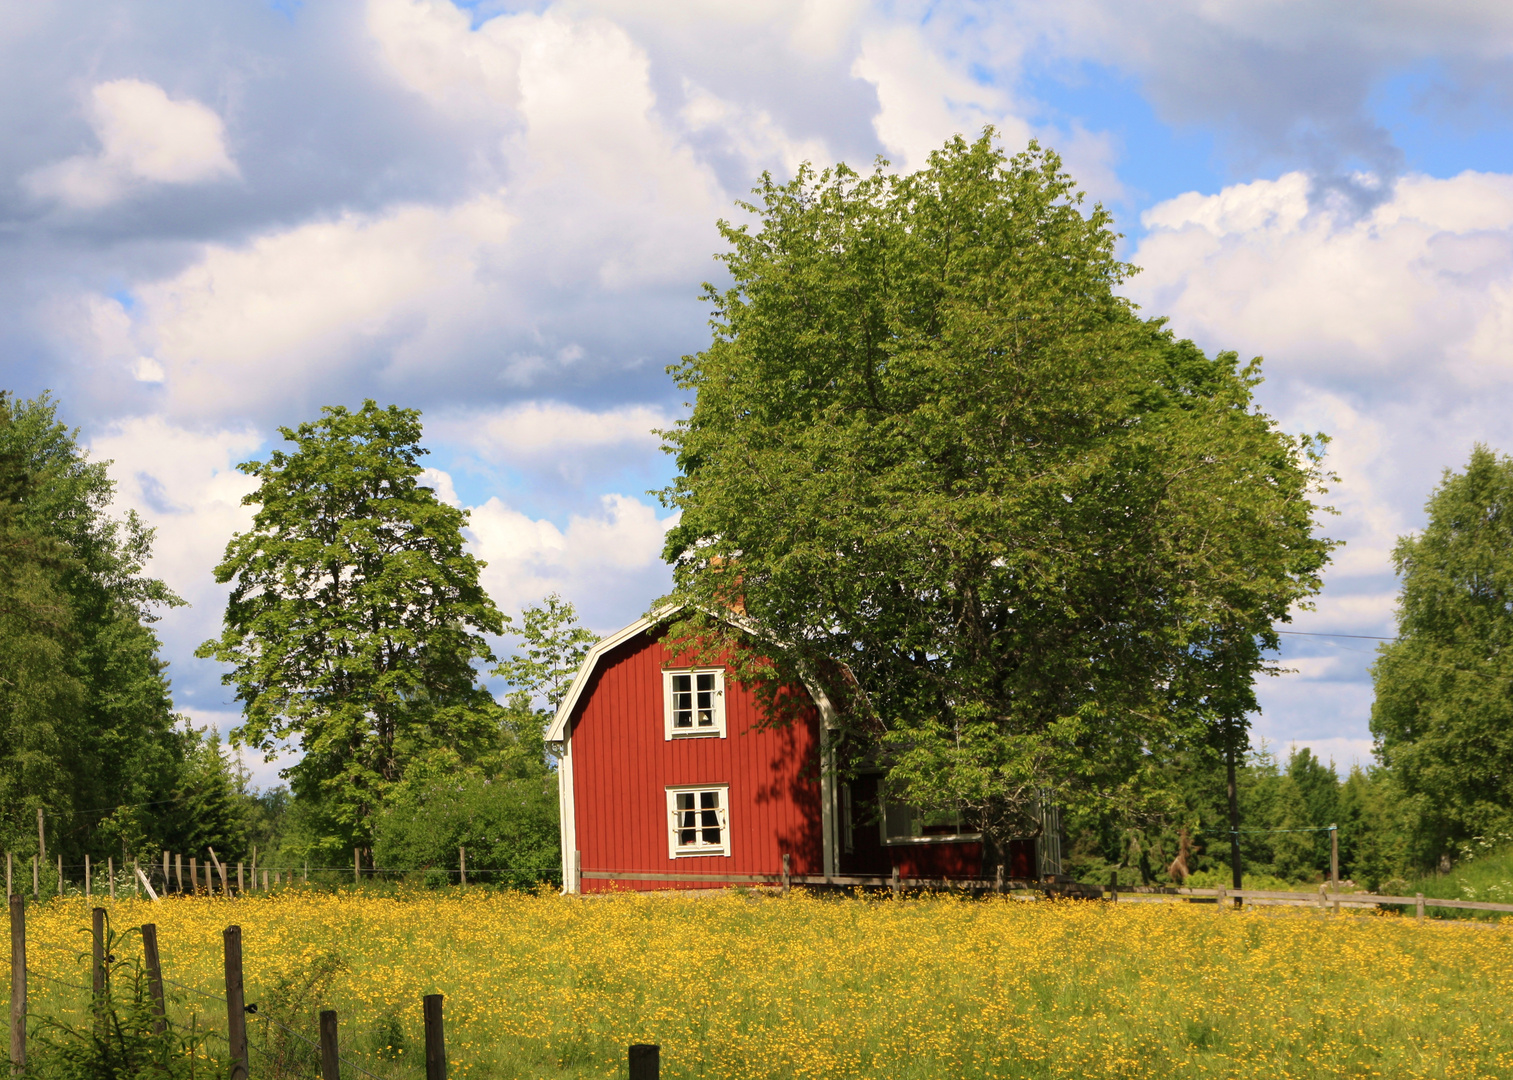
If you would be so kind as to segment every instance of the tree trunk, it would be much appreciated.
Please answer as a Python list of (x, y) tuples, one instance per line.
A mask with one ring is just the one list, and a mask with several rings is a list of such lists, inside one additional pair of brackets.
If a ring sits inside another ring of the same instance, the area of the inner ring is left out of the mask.
[[(1239, 839), (1239, 809), (1238, 804), (1236, 754), (1234, 731), (1230, 725), (1226, 725), (1226, 754), (1230, 855), (1233, 889), (1240, 890), (1242, 886), (1241, 857)], [(1243, 906), (1243, 900), (1236, 896), (1235, 906)]]

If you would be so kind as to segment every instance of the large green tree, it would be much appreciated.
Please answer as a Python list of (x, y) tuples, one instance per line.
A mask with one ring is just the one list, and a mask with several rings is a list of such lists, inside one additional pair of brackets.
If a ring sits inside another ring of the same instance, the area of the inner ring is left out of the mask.
[[(829, 680), (847, 715), (843, 740), (868, 753), (881, 742), (892, 788), (912, 804), (966, 811), (995, 838), (1026, 830), (1038, 799), (1152, 810), (1170, 750), (1242, 727), (1274, 623), (1317, 589), (1330, 544), (1314, 535), (1319, 468), (1312, 443), (1283, 435), (1251, 402), (1258, 372), (1228, 353), (1211, 358), (1136, 313), (1115, 291), (1132, 268), (1118, 261), (1108, 213), (1084, 207), (1055, 153), (1035, 147), (1007, 159), (987, 134), (972, 144), (957, 136), (914, 175), (805, 169), (789, 184), (763, 178), (748, 226), (722, 223), (730, 288), (708, 288), (714, 341), (672, 369), (680, 386), (696, 394), (689, 419), (664, 436), (681, 472), (663, 498), (682, 515), (666, 546), (685, 611), (740, 606), (758, 638), (743, 676), (770, 688), (802, 675)], [(717, 622), (695, 616), (673, 632), (702, 650), (730, 647)]]
[(1428, 523), (1422, 533), (1399, 538), (1392, 557), (1402, 583), (1397, 610), (1398, 638), (1381, 649), (1373, 670), (1376, 696), (1370, 724), (1380, 758), (1401, 793), (1412, 821), (1410, 857), (1422, 865), (1448, 855), (1456, 843), (1473, 837), (1513, 833), (1513, 460), (1478, 444), (1463, 473), (1447, 472), (1427, 503)]
[(143, 575), (154, 533), (133, 513), (111, 516), (114, 488), (105, 461), (91, 461), (73, 433), (57, 419), (57, 404), (47, 395), (21, 402), (0, 394), (0, 832), (7, 849), (21, 854), (36, 850), (36, 809), (48, 815), (48, 849), (74, 861), (87, 850), (97, 855), (144, 848), (174, 839), (176, 791), (180, 790), (186, 745), (173, 713), (165, 667), (152, 626), (157, 608), (181, 603), (160, 580)]
[(294, 449), (239, 466), (261, 483), (244, 501), (258, 507), (252, 529), (232, 537), (216, 576), (232, 585), (221, 638), (202, 644), (199, 654), (234, 665), (225, 678), (244, 705), (244, 720), (235, 737), (271, 755), (287, 741), (296, 740), (303, 757), (286, 771), (296, 795), (322, 807), (327, 846), (346, 848), (371, 841), (371, 820), (387, 792), (412, 769), (462, 768), (498, 746), (501, 710), (478, 681), (474, 663), (494, 660), (483, 634), (503, 631), (502, 617), (478, 582), (483, 564), (463, 549), (467, 512), (444, 504), (421, 480), (422, 430), (418, 412), (369, 402), (356, 411), (327, 406), (321, 420), (279, 430)]

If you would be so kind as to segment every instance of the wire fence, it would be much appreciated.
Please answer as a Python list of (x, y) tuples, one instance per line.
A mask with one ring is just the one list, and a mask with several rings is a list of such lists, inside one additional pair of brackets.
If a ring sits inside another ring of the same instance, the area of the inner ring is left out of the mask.
[[(114, 973), (127, 958), (114, 956), (108, 949), (120, 951), (124, 944), (118, 936), (96, 943), (97, 960), (84, 952), (73, 952), (70, 958), (81, 965), (94, 963), (102, 989), (45, 972), (28, 963), (24, 968), (26, 979), (39, 989), (51, 986), (63, 992), (61, 1001), (55, 993), (43, 992), (27, 1011), (28, 1022), (48, 1014), (100, 1014), (115, 1007)], [(273, 1045), (275, 1031), (295, 1041), (319, 1061), (322, 1051), (321, 1042), (279, 1018), (259, 1009), (257, 1001), (243, 1005), (244, 1017), (260, 1023), (249, 1026), (262, 1032), (260, 1039), (249, 1030), (245, 1048), (265, 1061), (272, 1076), (308, 1075), (309, 1058), (296, 1062)], [(186, 1021), (183, 1002), (171, 994), (164, 994), (161, 1003), (163, 1023), (185, 1035), (210, 1038), (229, 1049), (234, 1049), (226, 1033), (201, 1024), (202, 1013), (193, 1010)], [(375, 1080), (395, 1080), (396, 1076), (416, 1076), (417, 1069), (394, 1060), (382, 1074), (353, 1059), (353, 1049), (337, 1045), (335, 1057), (343, 1076), (353, 1075)], [(225, 994), (205, 990), (159, 971), (155, 974), (164, 987), (207, 1004), (211, 1013), (227, 1012), (228, 1023), (230, 1006)], [(139, 971), (147, 975), (147, 961), (144, 953)], [(0, 1026), (8, 1031), (10, 1026), (0, 1017)], [(45, 1003), (49, 1008), (39, 1011), (36, 1006)]]
[(171, 853), (169, 860), (106, 859), (71, 862), (59, 858), (40, 864), (32, 855), (19, 862), (7, 855), (7, 892), (33, 896), (38, 899), (62, 896), (116, 899), (141, 896), (149, 889), (156, 895), (238, 895), (300, 887), (330, 889), (379, 884), (417, 886), (431, 888), (460, 885), (522, 890), (544, 886), (562, 887), (561, 865), (524, 867), (471, 866), (388, 867), (363, 864), (360, 858), (345, 866), (303, 863), (230, 861)]

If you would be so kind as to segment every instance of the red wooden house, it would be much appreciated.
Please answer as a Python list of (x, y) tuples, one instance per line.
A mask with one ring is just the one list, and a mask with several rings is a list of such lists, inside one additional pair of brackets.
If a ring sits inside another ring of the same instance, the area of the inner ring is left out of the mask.
[[(660, 642), (657, 622), (645, 618), (602, 640), (588, 653), (546, 736), (560, 751), (561, 841), (565, 890), (685, 887), (676, 880), (615, 882), (581, 875), (580, 871), (659, 874), (777, 874), (787, 853), (793, 875), (886, 876), (896, 867), (903, 877), (977, 877), (983, 874), (982, 838), (950, 815), (928, 816), (883, 798), (878, 775), (861, 774), (841, 784), (827, 767), (831, 706), (820, 690), (794, 687), (802, 699), (795, 723), (763, 727), (758, 698), (719, 667), (687, 667)], [(1039, 877), (1044, 859), (1033, 840), (1010, 845), (1010, 877)]]

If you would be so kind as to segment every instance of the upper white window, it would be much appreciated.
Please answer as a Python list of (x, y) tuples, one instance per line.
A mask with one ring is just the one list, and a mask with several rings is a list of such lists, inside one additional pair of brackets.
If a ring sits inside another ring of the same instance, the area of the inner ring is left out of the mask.
[(718, 669), (664, 671), (665, 725), (666, 738), (697, 736), (726, 736), (724, 691), (724, 671)]
[(729, 855), (728, 786), (666, 788), (670, 827), (670, 857), (690, 856)]

